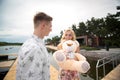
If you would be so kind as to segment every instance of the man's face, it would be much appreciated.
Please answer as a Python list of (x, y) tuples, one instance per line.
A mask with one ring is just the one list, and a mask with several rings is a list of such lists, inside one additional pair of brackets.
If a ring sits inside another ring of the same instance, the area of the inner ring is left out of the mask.
[(49, 34), (52, 30), (52, 22), (50, 21), (51, 22), (47, 22), (45, 23), (44, 32), (45, 37), (46, 36), (50, 35)]

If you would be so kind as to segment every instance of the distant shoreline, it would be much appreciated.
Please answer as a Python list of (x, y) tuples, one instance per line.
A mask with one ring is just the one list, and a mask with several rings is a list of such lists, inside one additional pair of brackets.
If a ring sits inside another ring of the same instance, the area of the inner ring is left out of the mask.
[(0, 46), (5, 46), (16, 45), (22, 45), (24, 43), (17, 43), (16, 41), (16, 43), (4, 42), (0, 42)]

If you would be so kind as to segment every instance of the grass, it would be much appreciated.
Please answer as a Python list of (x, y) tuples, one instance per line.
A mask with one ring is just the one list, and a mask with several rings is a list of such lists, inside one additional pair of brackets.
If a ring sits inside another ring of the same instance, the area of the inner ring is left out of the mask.
[(88, 51), (93, 50), (100, 50), (100, 48), (94, 47), (85, 46), (81, 46), (81, 49), (84, 49)]

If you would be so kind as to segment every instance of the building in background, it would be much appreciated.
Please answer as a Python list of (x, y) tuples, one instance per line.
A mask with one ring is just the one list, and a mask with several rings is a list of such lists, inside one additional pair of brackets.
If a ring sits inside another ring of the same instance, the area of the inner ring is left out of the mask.
[(77, 41), (81, 44), (79, 45), (82, 45), (94, 47), (98, 47), (99, 46), (99, 42), (100, 40), (98, 36), (92, 36), (94, 35), (90, 36), (84, 35), (86, 36), (81, 36), (77, 37)]

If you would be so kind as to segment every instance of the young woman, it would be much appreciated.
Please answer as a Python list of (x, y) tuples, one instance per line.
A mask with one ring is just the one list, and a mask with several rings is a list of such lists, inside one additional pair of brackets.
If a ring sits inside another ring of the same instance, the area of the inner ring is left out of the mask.
[[(76, 43), (77, 47), (75, 51), (77, 53), (81, 52), (80, 51), (80, 49), (78, 41), (76, 41), (76, 37), (74, 31), (72, 29), (69, 29), (65, 30), (64, 34), (62, 36), (60, 44), (59, 43), (57, 47), (59, 51), (60, 50), (62, 49), (62, 45), (65, 41), (70, 40), (74, 41)], [(67, 70), (61, 69), (60, 70), (59, 73), (60, 71), (59, 76), (59, 80), (80, 80), (79, 73), (80, 72)]]

